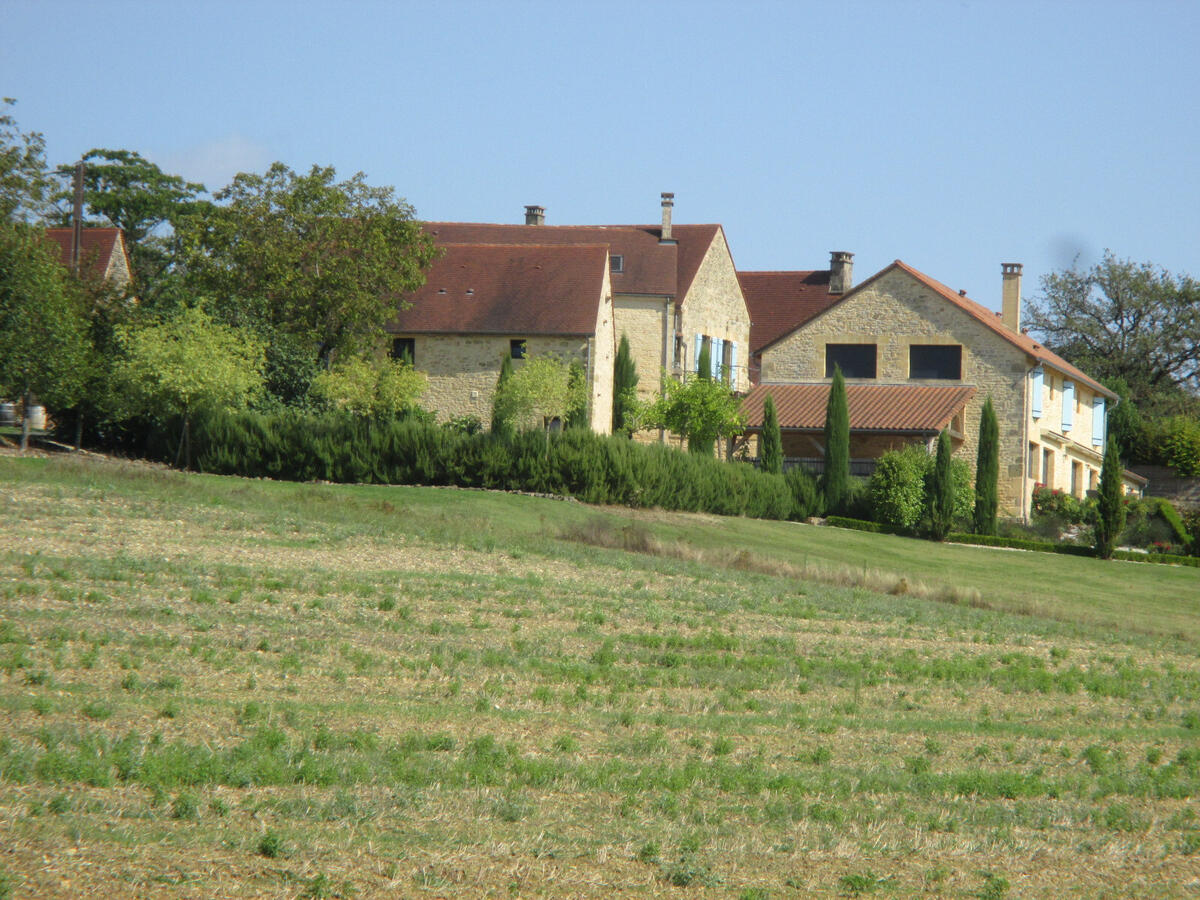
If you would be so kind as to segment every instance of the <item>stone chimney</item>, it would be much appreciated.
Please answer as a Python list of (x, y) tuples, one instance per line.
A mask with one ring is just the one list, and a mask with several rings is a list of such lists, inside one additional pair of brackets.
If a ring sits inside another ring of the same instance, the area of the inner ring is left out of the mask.
[(832, 251), (830, 265), (830, 280), (828, 290), (830, 294), (843, 294), (852, 288), (853, 253), (845, 251)]
[(672, 234), (672, 211), (674, 203), (674, 192), (661, 192), (662, 218), (662, 226), (660, 239), (660, 243), (675, 243)]
[(1001, 318), (1004, 325), (1012, 331), (1020, 333), (1021, 315), (1021, 299), (1022, 263), (1002, 263), (1002, 305)]
[(538, 205), (527, 205), (525, 208), (525, 224), (536, 226), (545, 224), (545, 208)]

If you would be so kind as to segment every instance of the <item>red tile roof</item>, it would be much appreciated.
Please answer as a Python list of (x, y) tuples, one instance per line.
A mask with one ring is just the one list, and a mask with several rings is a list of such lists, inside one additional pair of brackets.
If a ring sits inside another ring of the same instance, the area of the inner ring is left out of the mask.
[(676, 243), (660, 243), (661, 226), (637, 225), (590, 226), (561, 226), (439, 222), (427, 222), (424, 227), (440, 245), (464, 244), (605, 244), (612, 254), (622, 256), (623, 271), (611, 273), (611, 282), (614, 293), (685, 297), (708, 249), (719, 229), (720, 225), (673, 225), (672, 235)]
[(449, 244), (443, 256), (430, 266), (424, 286), (405, 298), (413, 305), (399, 313), (387, 329), (394, 333), (493, 334), (528, 335), (589, 335), (595, 332), (608, 260), (606, 246), (597, 244), (551, 246), (536, 244)]
[[(81, 266), (87, 266), (93, 276), (102, 277), (106, 274), (114, 253), (120, 247), (123, 253), (123, 242), (120, 228), (86, 227), (82, 229), (80, 257)], [(60, 259), (63, 265), (69, 268), (71, 264), (73, 228), (50, 228), (46, 230), (46, 237), (58, 245)]]
[[(846, 387), (851, 431), (864, 431), (935, 433), (947, 426), (977, 391), (973, 386), (953, 386), (852, 384)], [(781, 429), (820, 430), (824, 427), (830, 384), (762, 384), (754, 387), (743, 400), (742, 411), (750, 428), (762, 427), (764, 397), (772, 395)]]
[(758, 353), (761, 348), (806, 322), (840, 299), (841, 294), (829, 294), (830, 271), (825, 270), (809, 271), (767, 271), (739, 272), (738, 277), (751, 319), (750, 348), (752, 353)]

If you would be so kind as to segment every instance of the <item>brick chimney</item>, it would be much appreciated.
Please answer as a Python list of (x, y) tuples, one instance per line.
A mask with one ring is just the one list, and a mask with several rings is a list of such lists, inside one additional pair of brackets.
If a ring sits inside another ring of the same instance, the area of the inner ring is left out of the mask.
[(828, 290), (830, 294), (843, 294), (852, 288), (853, 253), (845, 251), (832, 251), (830, 265), (830, 280)]
[(527, 205), (525, 208), (525, 224), (536, 226), (545, 224), (545, 208), (538, 205)]
[(1020, 333), (1021, 315), (1021, 299), (1022, 263), (1002, 263), (1002, 307), (1001, 316), (1002, 322), (1006, 327), (1015, 332)]
[(674, 203), (674, 192), (661, 192), (662, 218), (662, 226), (660, 238), (660, 243), (676, 243), (672, 236), (672, 211)]

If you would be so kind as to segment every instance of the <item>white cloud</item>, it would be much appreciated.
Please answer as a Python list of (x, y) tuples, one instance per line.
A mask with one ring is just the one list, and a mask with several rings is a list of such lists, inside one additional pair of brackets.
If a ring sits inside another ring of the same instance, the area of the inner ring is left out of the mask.
[(231, 134), (219, 138), (164, 154), (159, 162), (160, 167), (167, 172), (180, 175), (187, 180), (201, 182), (211, 191), (216, 191), (227, 185), (238, 172), (262, 172), (274, 160), (268, 148), (242, 135)]

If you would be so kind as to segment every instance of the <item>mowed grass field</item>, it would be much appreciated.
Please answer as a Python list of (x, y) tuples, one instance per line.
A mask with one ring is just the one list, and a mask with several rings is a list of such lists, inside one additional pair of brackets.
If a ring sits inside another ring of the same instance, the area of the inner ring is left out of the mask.
[(301, 485), (205, 477), (101, 460), (0, 456), (0, 897), (481, 897), (709, 896), (1193, 897), (1200, 887), (1200, 570), (926, 543), (803, 525), (607, 509), (543, 498), (424, 488)]

